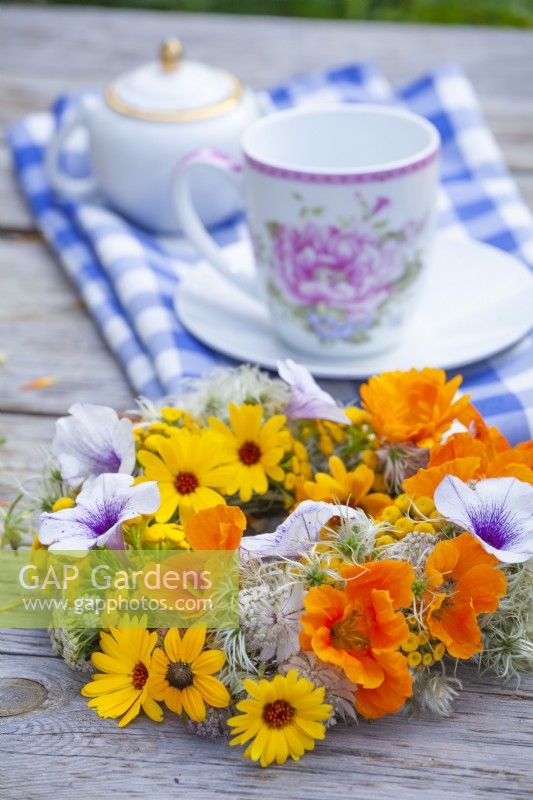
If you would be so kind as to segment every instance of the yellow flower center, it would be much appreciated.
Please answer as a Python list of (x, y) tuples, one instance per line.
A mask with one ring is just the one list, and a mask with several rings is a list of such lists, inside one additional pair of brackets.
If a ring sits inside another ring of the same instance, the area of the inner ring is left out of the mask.
[(295, 712), (295, 708), (286, 701), (281, 699), (276, 700), (276, 701), (265, 704), (262, 714), (262, 718), (267, 725), (272, 728), (282, 728), (288, 725), (294, 716)]
[(136, 690), (141, 690), (144, 686), (148, 678), (149, 673), (147, 668), (144, 663), (138, 662), (135, 666), (132, 672), (131, 676), (133, 685)]
[(193, 673), (190, 665), (182, 661), (177, 661), (169, 664), (166, 677), (169, 684), (174, 687), (179, 689), (183, 689), (193, 684)]
[(259, 461), (262, 455), (259, 446), (255, 442), (249, 441), (245, 441), (239, 450), (238, 453), (241, 462), (247, 466), (251, 466)]
[(180, 472), (176, 477), (174, 483), (175, 487), (179, 494), (184, 495), (191, 494), (198, 488), (199, 482), (196, 476), (190, 472)]
[(359, 614), (353, 612), (344, 619), (340, 620), (333, 625), (331, 629), (331, 643), (335, 649), (346, 650), (350, 650), (363, 648), (368, 645), (368, 641), (359, 628)]

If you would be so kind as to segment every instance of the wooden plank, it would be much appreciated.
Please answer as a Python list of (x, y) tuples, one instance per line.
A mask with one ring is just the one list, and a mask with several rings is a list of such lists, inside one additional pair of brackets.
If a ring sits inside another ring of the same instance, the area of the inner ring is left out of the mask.
[[(3, 75), (66, 80), (96, 83), (152, 57), (161, 39), (175, 33), (181, 37), (190, 56), (233, 68), (247, 81), (257, 86), (266, 86), (298, 71), (322, 68), (336, 63), (379, 57), (381, 68), (399, 83), (439, 64), (453, 60), (462, 64), (475, 81), (480, 95), (528, 99), (533, 81), (533, 60), (529, 57), (533, 40), (532, 31), (493, 28), (404, 25), (382, 23), (293, 19), (286, 18), (188, 14), (110, 9), (22, 8), (9, 6), (2, 9), (2, 24), (5, 35), (1, 55)], [(62, 49), (58, 52), (58, 35)]]
[[(52, 651), (49, 634), (44, 630), (20, 630), (0, 630), (0, 663), (2, 663), (2, 656), (9, 656), (13, 655), (46, 658), (58, 658)], [(9, 663), (8, 659), (4, 659), (4, 663)]]
[[(0, 278), (2, 286), (0, 328), (0, 349), (5, 353), (6, 361), (0, 368), (0, 408), (6, 411), (60, 415), (76, 400), (109, 404), (116, 408), (131, 408), (132, 394), (115, 361), (100, 338), (92, 321), (84, 310), (57, 263), (44, 246), (39, 243), (0, 240)], [(56, 384), (40, 390), (23, 390), (22, 386), (42, 376), (51, 376), (58, 380)]]
[(35, 225), (21, 191), (16, 182), (13, 174), (10, 156), (5, 145), (0, 142), (0, 230), (31, 232), (35, 230)]
[(36, 492), (38, 479), (50, 448), (54, 431), (55, 418), (38, 415), (10, 414), (0, 413), (0, 436), (5, 437), (6, 441), (0, 448), (0, 502), (6, 503), (13, 499), (23, 490)]
[[(524, 712), (525, 692), (498, 694), (486, 690), (491, 681), (480, 683), (471, 669), (468, 673), (466, 688), (458, 700), (453, 718), (439, 722), (426, 716), (417, 722), (395, 717), (350, 728), (338, 726), (329, 732), (327, 740), (301, 762), (263, 771), (242, 759), (238, 750), (187, 735), (172, 717), (161, 727), (141, 718), (121, 732), (112, 721), (102, 720), (86, 708), (78, 690), (87, 678), (71, 671), (58, 659), (13, 656), (0, 662), (0, 699), (2, 682), (13, 692), (13, 679), (17, 679), (15, 699), (23, 707), (36, 706), (33, 710), (0, 718), (0, 778), (5, 800), (66, 800), (74, 794), (81, 800), (93, 800), (97, 796), (139, 798), (154, 797), (210, 798), (214, 796), (252, 798), (285, 796), (294, 800), (323, 798), (325, 786), (334, 784), (336, 797), (389, 800), (391, 796), (416, 797), (434, 800), (461, 795), (471, 798), (501, 797), (520, 798), (530, 797), (529, 765), (531, 721)], [(31, 770), (21, 773), (20, 764), (31, 755)]]

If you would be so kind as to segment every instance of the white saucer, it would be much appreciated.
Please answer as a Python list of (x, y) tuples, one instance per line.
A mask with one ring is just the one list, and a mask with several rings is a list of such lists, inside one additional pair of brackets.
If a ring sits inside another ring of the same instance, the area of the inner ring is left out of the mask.
[[(436, 239), (419, 305), (397, 347), (384, 353), (348, 360), (332, 359), (327, 353), (322, 356), (311, 356), (291, 349), (276, 337), (266, 307), (260, 302), (251, 299), (225, 280), (207, 262), (202, 262), (182, 280), (175, 301), (175, 307), (179, 318), (188, 331), (211, 348), (236, 359), (275, 369), (277, 360), (291, 358), (303, 364), (318, 378), (359, 379), (384, 371), (429, 366), (448, 369), (468, 365), (492, 355), (510, 346), (529, 332), (533, 326), (533, 276), (523, 264), (501, 250), (469, 240), (454, 239), (441, 235)], [(236, 268), (251, 272), (251, 252), (247, 242), (225, 248)]]

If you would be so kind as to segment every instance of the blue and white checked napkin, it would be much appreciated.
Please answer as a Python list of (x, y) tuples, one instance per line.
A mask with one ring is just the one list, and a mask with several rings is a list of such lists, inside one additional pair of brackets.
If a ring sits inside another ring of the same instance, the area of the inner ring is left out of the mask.
[[(8, 135), (17, 175), (39, 228), (56, 252), (113, 352), (122, 364), (135, 391), (155, 400), (178, 391), (182, 377), (206, 373), (213, 365), (231, 362), (202, 345), (183, 329), (173, 311), (173, 297), (182, 275), (194, 267), (196, 256), (188, 243), (178, 238), (151, 237), (116, 214), (97, 199), (91, 202), (67, 201), (52, 194), (44, 172), (44, 151), (58, 120), (75, 98), (59, 100), (53, 113), (32, 115), (9, 128)], [(468, 80), (457, 67), (442, 67), (400, 90), (393, 91), (383, 77), (368, 64), (357, 64), (325, 72), (305, 75), (270, 90), (263, 99), (273, 108), (323, 101), (399, 103), (431, 120), (439, 129), (443, 143), (439, 225), (459, 237), (466, 234), (512, 253), (533, 268), (533, 221), (504, 164), (500, 152), (485, 123)], [(470, 392), (479, 410), (514, 442), (533, 437), (533, 336), (529, 336), (513, 349), (465, 370), (464, 390)], [(216, 234), (220, 242), (232, 243), (245, 234), (242, 218), (218, 227)], [(65, 167), (75, 173), (87, 156), (85, 143), (65, 154)]]

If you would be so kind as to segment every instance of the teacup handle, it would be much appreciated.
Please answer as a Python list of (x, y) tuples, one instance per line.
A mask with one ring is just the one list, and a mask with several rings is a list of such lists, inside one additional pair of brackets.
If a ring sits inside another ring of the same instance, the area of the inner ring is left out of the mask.
[(174, 196), (176, 211), (181, 228), (203, 256), (224, 277), (253, 298), (261, 298), (261, 291), (255, 276), (251, 277), (236, 268), (226, 256), (223, 250), (209, 233), (199, 216), (192, 201), (190, 178), (195, 169), (209, 167), (223, 174), (243, 195), (243, 168), (227, 155), (208, 149), (201, 149), (186, 156), (179, 165), (174, 184)]
[(61, 123), (59, 129), (49, 143), (46, 153), (45, 164), (47, 176), (53, 188), (65, 195), (78, 198), (86, 197), (95, 191), (97, 187), (96, 179), (92, 175), (83, 177), (73, 177), (60, 170), (58, 162), (60, 152), (64, 144), (70, 136), (76, 127), (86, 127), (86, 110), (82, 102), (78, 105), (69, 109)]

